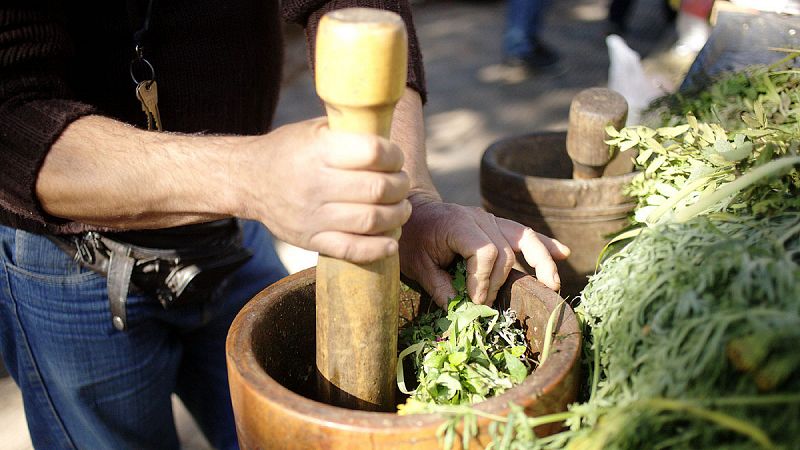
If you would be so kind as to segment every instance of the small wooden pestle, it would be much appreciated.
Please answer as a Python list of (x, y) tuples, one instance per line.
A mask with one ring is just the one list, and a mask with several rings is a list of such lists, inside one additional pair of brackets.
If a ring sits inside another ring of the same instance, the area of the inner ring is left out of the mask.
[(631, 170), (631, 164), (620, 164), (627, 167), (611, 171), (605, 169), (613, 157), (608, 144), (603, 141), (609, 139), (604, 128), (610, 125), (618, 129), (623, 127), (627, 118), (628, 106), (623, 96), (616, 92), (606, 88), (589, 88), (578, 93), (573, 99), (570, 106), (566, 145), (567, 151), (573, 163), (573, 179), (589, 179), (626, 173)]

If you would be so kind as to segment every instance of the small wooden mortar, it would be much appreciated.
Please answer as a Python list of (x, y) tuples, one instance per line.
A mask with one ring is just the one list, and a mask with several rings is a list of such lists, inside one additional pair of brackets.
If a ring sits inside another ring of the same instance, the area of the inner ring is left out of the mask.
[(542, 132), (499, 140), (488, 147), (482, 156), (480, 178), (482, 205), (490, 213), (525, 224), (544, 234), (554, 237), (571, 248), (572, 252), (567, 260), (557, 262), (562, 285), (561, 294), (570, 297), (579, 295), (595, 270), (597, 259), (610, 236), (626, 226), (635, 202), (624, 193), (624, 189), (634, 177), (631, 151), (613, 156), (606, 141), (606, 126), (611, 125), (618, 129), (624, 125), (627, 114), (627, 104), (620, 94), (604, 88), (591, 88), (580, 92), (571, 102), (568, 132)]

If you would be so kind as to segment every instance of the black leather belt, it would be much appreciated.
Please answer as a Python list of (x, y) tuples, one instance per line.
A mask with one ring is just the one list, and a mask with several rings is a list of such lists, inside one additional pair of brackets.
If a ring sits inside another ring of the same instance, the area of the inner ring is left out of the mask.
[(47, 236), (50, 240), (84, 266), (107, 277), (109, 303), (113, 326), (120, 331), (127, 329), (126, 301), (132, 285), (157, 299), (165, 309), (205, 301), (225, 277), (249, 260), (253, 253), (241, 246), (241, 230), (237, 225), (233, 232), (195, 246), (174, 249), (148, 248), (117, 241), (97, 232), (90, 232), (67, 236)]

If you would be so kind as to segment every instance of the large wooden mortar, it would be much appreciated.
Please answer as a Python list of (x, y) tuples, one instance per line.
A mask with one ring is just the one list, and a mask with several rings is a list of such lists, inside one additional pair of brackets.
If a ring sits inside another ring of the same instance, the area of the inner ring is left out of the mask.
[[(445, 421), (441, 416), (432, 414), (400, 416), (392, 413), (361, 411), (332, 406), (319, 401), (315, 385), (315, 269), (309, 269), (279, 281), (254, 297), (233, 321), (227, 340), (227, 356), (230, 385), (240, 444), (243, 449), (370, 449), (374, 448), (439, 449), (436, 430)], [(581, 337), (577, 321), (572, 311), (559, 296), (531, 277), (514, 272), (498, 294), (497, 308), (513, 308), (526, 328), (527, 336), (534, 352), (541, 351), (546, 324), (553, 310), (558, 308), (552, 352), (546, 361), (520, 385), (499, 396), (477, 405), (478, 409), (496, 414), (507, 413), (509, 401), (524, 406), (528, 415), (535, 416), (562, 411), (577, 397)], [(401, 293), (401, 323), (413, 317), (430, 303), (429, 298), (412, 289)], [(559, 423), (536, 428), (537, 434), (544, 435), (559, 431)], [(489, 443), (486, 435), (487, 421), (480, 419), (479, 424), (482, 431), (480, 442)]]
[(628, 224), (627, 218), (636, 203), (623, 193), (623, 189), (632, 179), (630, 156), (623, 154), (614, 159), (605, 169), (608, 174), (624, 173), (588, 179), (573, 179), (573, 163), (566, 150), (567, 134), (563, 132), (544, 132), (505, 139), (495, 142), (485, 151), (481, 162), (480, 181), (482, 204), (486, 210), (498, 216), (514, 220), (555, 238), (570, 247), (572, 253), (567, 260), (557, 262), (562, 285), (561, 294), (567, 296), (575, 296), (586, 286), (588, 276), (594, 273), (598, 257), (612, 234), (618, 232)]

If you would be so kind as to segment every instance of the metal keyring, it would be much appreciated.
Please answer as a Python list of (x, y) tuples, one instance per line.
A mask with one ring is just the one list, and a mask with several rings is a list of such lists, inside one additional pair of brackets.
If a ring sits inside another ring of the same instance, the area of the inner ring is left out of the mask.
[(138, 85), (140, 82), (136, 77), (134, 73), (134, 68), (137, 63), (144, 63), (149, 70), (150, 74), (149, 78), (146, 78), (146, 80), (154, 80), (155, 76), (154, 69), (151, 63), (146, 59), (142, 57), (137, 57), (132, 60), (129, 67), (130, 76), (134, 83), (134, 84)]

